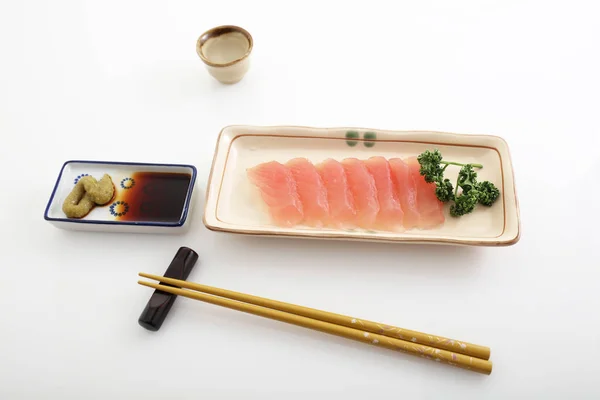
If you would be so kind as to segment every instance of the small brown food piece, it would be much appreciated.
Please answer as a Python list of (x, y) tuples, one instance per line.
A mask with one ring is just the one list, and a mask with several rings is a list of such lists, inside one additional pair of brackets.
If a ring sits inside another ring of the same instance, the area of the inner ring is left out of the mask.
[(94, 201), (89, 197), (85, 191), (83, 184), (79, 181), (75, 186), (69, 195), (68, 195), (63, 203), (62, 209), (66, 216), (70, 218), (82, 218), (90, 212), (95, 205)]
[(104, 174), (100, 181), (96, 181), (92, 176), (86, 176), (80, 179), (81, 180), (77, 183), (82, 182), (86, 192), (93, 201), (98, 205), (103, 205), (109, 202), (113, 198), (114, 192), (114, 186), (110, 176), (108, 174)]
[(114, 186), (110, 176), (106, 173), (100, 181), (90, 176), (85, 176), (79, 180), (73, 189), (65, 199), (63, 203), (62, 209), (66, 216), (70, 218), (81, 218), (88, 214), (96, 205), (103, 205), (107, 203), (113, 198), (114, 192)]

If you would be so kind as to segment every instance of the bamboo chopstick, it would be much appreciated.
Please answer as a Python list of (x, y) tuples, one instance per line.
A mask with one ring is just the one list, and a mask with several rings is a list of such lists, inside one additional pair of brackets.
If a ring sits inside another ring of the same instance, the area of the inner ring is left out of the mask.
[[(365, 343), (426, 358), (446, 364), (484, 374), (491, 375), (492, 365), (490, 361), (449, 351), (407, 341), (337, 324), (311, 318), (274, 309), (216, 296), (149, 282), (138, 281), (139, 284), (166, 292), (198, 300), (247, 313), (311, 329)], [(171, 285), (182, 286), (191, 282), (173, 279), (147, 274), (141, 275)]]
[(339, 325), (409, 341), (465, 355), (479, 358), (485, 360), (489, 360), (490, 354), (490, 348), (461, 341), (428, 334), (343, 315), (333, 313), (287, 303), (209, 286), (145, 273), (139, 273), (140, 276), (183, 288), (193, 289), (198, 291), (278, 310)]

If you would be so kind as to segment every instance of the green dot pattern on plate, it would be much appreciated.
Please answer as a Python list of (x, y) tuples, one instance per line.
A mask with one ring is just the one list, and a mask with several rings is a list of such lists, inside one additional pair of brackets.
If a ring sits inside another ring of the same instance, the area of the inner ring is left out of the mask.
[(356, 131), (348, 131), (346, 132), (346, 136), (347, 142), (346, 140), (347, 145), (352, 147), (357, 145), (359, 141), (351, 139), (358, 139), (359, 137), (359, 133)]
[(372, 132), (365, 132), (364, 135), (364, 139), (366, 140), (364, 143), (365, 147), (373, 147), (375, 144), (374, 140), (376, 139), (376, 133)]

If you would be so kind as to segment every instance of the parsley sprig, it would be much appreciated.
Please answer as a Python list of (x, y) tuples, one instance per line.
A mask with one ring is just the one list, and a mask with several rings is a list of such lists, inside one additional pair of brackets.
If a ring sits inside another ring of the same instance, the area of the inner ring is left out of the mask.
[[(417, 159), (420, 165), (420, 173), (428, 183), (435, 183), (436, 187), (435, 192), (438, 199), (443, 202), (454, 202), (450, 207), (450, 212), (451, 216), (456, 217), (471, 213), (479, 203), (490, 208), (500, 196), (500, 192), (494, 184), (488, 181), (478, 182), (476, 168), (483, 168), (482, 164), (473, 163), (467, 164), (444, 160), (438, 149), (432, 151), (428, 150), (419, 155)], [(454, 186), (450, 180), (444, 177), (444, 171), (451, 165), (461, 167), (455, 186)], [(460, 187), (462, 193), (458, 193)]]

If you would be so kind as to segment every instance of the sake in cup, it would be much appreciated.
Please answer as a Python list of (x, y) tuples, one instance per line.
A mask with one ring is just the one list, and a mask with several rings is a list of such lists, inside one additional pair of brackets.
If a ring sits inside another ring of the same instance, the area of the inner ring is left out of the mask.
[(240, 27), (231, 25), (223, 25), (211, 29), (203, 33), (198, 39), (196, 45), (196, 51), (198, 55), (204, 63), (210, 75), (222, 83), (227, 84), (233, 84), (242, 80), (249, 68), (250, 57), (253, 47), (253, 39), (249, 32)]

